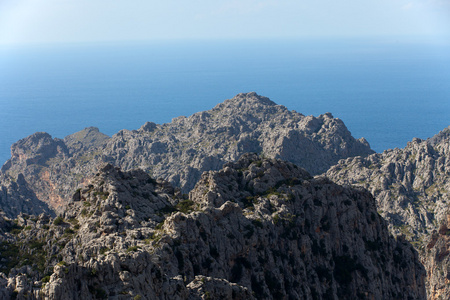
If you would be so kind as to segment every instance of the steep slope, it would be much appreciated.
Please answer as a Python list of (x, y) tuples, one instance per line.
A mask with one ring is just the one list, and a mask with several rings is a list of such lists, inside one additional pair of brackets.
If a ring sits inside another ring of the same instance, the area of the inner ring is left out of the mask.
[(450, 291), (449, 287), (450, 283), (450, 220), (450, 214), (447, 214), (438, 230), (433, 231), (426, 247), (426, 252), (422, 255), (425, 257), (424, 262), (427, 272), (427, 279), (428, 299), (432, 300), (436, 299), (450, 299)]
[(19, 174), (16, 180), (11, 180), (10, 176), (6, 180), (1, 180), (2, 184), (0, 187), (0, 209), (4, 210), (5, 214), (8, 216), (16, 216), (21, 213), (32, 214), (39, 214), (43, 212), (54, 215), (53, 210), (49, 208), (47, 203), (39, 200), (32, 189), (30, 189), (22, 174)]
[[(365, 187), (375, 196), (379, 213), (388, 221), (390, 230), (395, 235), (403, 234), (411, 241), (419, 251), (427, 266), (436, 266), (435, 250), (431, 251), (430, 245), (433, 233), (438, 232), (441, 223), (447, 224), (448, 207), (450, 199), (450, 127), (428, 140), (415, 139), (404, 148), (385, 151), (380, 154), (374, 154), (364, 158), (352, 158), (340, 161), (337, 165), (330, 168), (326, 175), (333, 180), (341, 184), (350, 184)], [(444, 274), (439, 280), (435, 270), (428, 268), (430, 296), (433, 300), (436, 296), (434, 286), (436, 282), (444, 280)], [(448, 262), (439, 259), (442, 268), (446, 269)], [(450, 295), (450, 288), (446, 285), (443, 294)]]
[[(68, 208), (61, 217), (51, 220), (40, 217), (19, 218), (16, 227), (3, 234), (3, 260), (7, 265), (2, 268), (10, 273), (0, 279), (0, 294), (6, 297), (10, 295), (54, 299), (210, 299), (425, 299), (424, 271), (412, 246), (401, 238), (395, 239), (389, 235), (385, 222), (376, 212), (374, 200), (367, 191), (339, 186), (324, 178), (314, 179), (305, 171), (290, 163), (272, 159), (262, 159), (255, 155), (245, 155), (238, 162), (226, 164), (222, 170), (205, 172), (187, 199), (181, 198), (167, 183), (155, 181), (142, 171), (123, 172), (110, 165), (104, 166), (85, 188), (76, 191)], [(20, 256), (9, 250), (20, 247)], [(25, 253), (37, 258), (27, 262)], [(14, 270), (12, 261), (24, 267)], [(50, 258), (40, 265), (43, 257)]]
[(96, 128), (88, 128), (63, 139), (52, 139), (47, 133), (37, 133), (12, 145), (12, 157), (3, 167), (1, 172), (6, 180), (15, 180), (20, 173), (39, 200), (48, 203), (51, 208), (61, 208), (67, 203), (63, 201), (85, 178), (94, 174), (98, 165), (107, 162), (126, 170), (140, 168), (154, 177), (166, 179), (185, 193), (192, 189), (203, 171), (220, 169), (224, 163), (235, 160), (243, 154), (249, 152), (263, 153), (266, 157), (287, 160), (305, 168), (313, 174), (322, 173), (342, 158), (373, 153), (366, 141), (354, 139), (341, 120), (334, 118), (328, 113), (318, 117), (306, 116), (276, 104), (270, 100), (255, 93), (240, 94), (218, 105), (211, 110), (194, 114), (189, 117), (178, 117), (170, 123), (159, 125), (148, 122), (138, 130), (123, 130), (110, 138), (102, 134)]
[(446, 215), (449, 200), (450, 180), (450, 126), (434, 137), (427, 140), (415, 139), (402, 149), (387, 150), (380, 154), (374, 154), (364, 158), (360, 157), (342, 160), (336, 165), (330, 168), (326, 175), (333, 180), (341, 184), (347, 184), (358, 185), (366, 188), (375, 196), (379, 212), (389, 223), (392, 231), (398, 234), (403, 233), (412, 240), (416, 240), (436, 229), (439, 223)]
[(147, 124), (137, 131), (121, 131), (108, 144), (104, 152), (112, 162), (125, 168), (140, 168), (150, 172), (157, 177), (161, 176), (185, 190), (191, 190), (203, 171), (219, 169), (225, 162), (237, 160), (242, 154), (250, 152), (261, 153), (268, 157), (286, 160), (294, 163), (314, 174), (322, 173), (341, 158), (372, 153), (367, 142), (354, 139), (341, 120), (333, 118), (331, 114), (325, 114), (318, 117), (305, 117), (254, 93), (239, 95), (216, 106), (212, 110), (195, 114), (189, 117), (178, 117), (170, 123), (161, 125)]

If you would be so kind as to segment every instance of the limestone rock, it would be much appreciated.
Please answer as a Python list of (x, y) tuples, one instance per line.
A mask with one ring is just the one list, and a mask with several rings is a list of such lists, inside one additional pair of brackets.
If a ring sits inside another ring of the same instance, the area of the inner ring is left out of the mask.
[(450, 284), (450, 274), (449, 270), (450, 262), (450, 214), (447, 214), (446, 218), (442, 222), (438, 230), (435, 230), (431, 235), (425, 249), (425, 265), (427, 272), (428, 291), (429, 299), (450, 299), (450, 290), (448, 287)]
[[(448, 208), (450, 201), (450, 126), (429, 140), (414, 139), (403, 149), (388, 150), (378, 154), (373, 154), (365, 158), (359, 157), (342, 160), (336, 165), (330, 168), (326, 175), (333, 180), (339, 183), (360, 186), (369, 190), (376, 198), (378, 211), (388, 223), (391, 232), (395, 235), (402, 235), (412, 242), (421, 255), (422, 260), (428, 268), (428, 283), (429, 295), (431, 299), (437, 299), (439, 295), (450, 295), (450, 290), (444, 283), (446, 278), (444, 273), (439, 277), (433, 268), (441, 264), (438, 269), (446, 269), (449, 264), (446, 260), (436, 260), (434, 253), (438, 252), (445, 256), (443, 248), (438, 243), (431, 253), (429, 247), (431, 240), (435, 239), (441, 223), (447, 224)], [(445, 237), (441, 234), (440, 243), (446, 243)]]
[[(141, 169), (155, 178), (162, 178), (186, 193), (192, 189), (204, 171), (219, 170), (226, 162), (235, 161), (244, 153), (253, 152), (263, 154), (267, 157), (290, 161), (306, 169), (313, 174), (322, 173), (343, 158), (374, 153), (364, 139), (357, 140), (353, 138), (343, 122), (328, 113), (315, 117), (302, 115), (255, 93), (245, 93), (225, 101), (208, 111), (196, 113), (191, 116), (174, 118), (171, 123), (159, 124), (148, 122), (137, 130), (122, 130), (110, 138), (92, 127), (68, 136), (63, 140), (53, 139), (47, 133), (37, 133), (12, 145), (12, 158), (5, 163), (0, 174), (0, 186), (17, 179), (18, 175), (22, 174), (28, 186), (38, 199), (57, 211), (61, 211), (76, 188), (84, 184), (87, 178), (94, 175), (99, 165), (110, 163), (124, 170)], [(10, 217), (14, 217), (17, 212), (6, 210)]]
[(386, 222), (377, 214), (373, 197), (365, 189), (340, 186), (323, 177), (313, 177), (294, 164), (247, 154), (236, 162), (228, 163), (219, 171), (204, 172), (200, 180), (187, 198), (169, 187), (167, 182), (156, 181), (142, 171), (137, 170), (125, 172), (111, 165), (104, 165), (76, 194), (61, 215), (54, 219), (44, 216), (21, 216), (16, 220), (17, 229), (2, 232), (2, 269), (6, 275), (0, 275), (0, 294), (39, 299), (259, 299), (425, 299), (425, 272), (413, 247), (401, 237), (396, 239), (389, 235)]

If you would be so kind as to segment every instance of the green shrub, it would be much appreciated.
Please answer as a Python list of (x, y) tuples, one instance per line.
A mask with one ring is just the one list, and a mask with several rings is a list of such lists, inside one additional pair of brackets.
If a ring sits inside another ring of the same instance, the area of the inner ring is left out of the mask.
[(191, 200), (182, 200), (184, 201), (180, 201), (176, 206), (176, 207), (180, 212), (187, 213), (191, 212), (193, 209), (194, 202)]
[(79, 223), (77, 219), (75, 218), (71, 218), (67, 221), (70, 223), (75, 226), (76, 225)]
[(170, 205), (166, 205), (166, 206), (156, 211), (156, 214), (159, 216), (163, 216), (163, 215), (171, 213), (176, 211), (178, 210), (174, 207)]
[(99, 252), (100, 252), (100, 254), (104, 255), (106, 252), (110, 250), (108, 247), (102, 247)]
[(58, 226), (59, 225), (63, 224), (64, 223), (64, 219), (63, 218), (59, 216), (60, 217), (56, 217), (54, 220), (53, 224)]
[(155, 226), (155, 229), (159, 230), (160, 229), (163, 227), (164, 221), (163, 221), (159, 223)]
[(71, 234), (74, 234), (74, 231), (72, 229), (68, 228), (67, 228), (64, 230), (65, 234), (69, 234), (67, 235)]
[(141, 247), (136, 246), (132, 246), (128, 248), (127, 251), (128, 252), (135, 252)]
[(276, 226), (280, 220), (280, 216), (277, 214), (275, 214), (273, 218), (273, 221)]

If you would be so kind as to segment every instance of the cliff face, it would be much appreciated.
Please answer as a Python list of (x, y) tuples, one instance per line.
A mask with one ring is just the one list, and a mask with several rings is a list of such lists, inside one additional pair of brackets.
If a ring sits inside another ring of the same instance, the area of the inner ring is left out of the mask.
[(0, 185), (0, 207), (7, 216), (15, 216), (21, 213), (32, 214), (39, 214), (43, 212), (54, 215), (53, 210), (49, 208), (47, 204), (39, 200), (33, 190), (29, 187), (22, 174), (19, 174), (15, 180), (8, 178), (2, 181), (3, 185)]
[(76, 191), (63, 215), (53, 220), (43, 215), (36, 217), (20, 216), (16, 223), (2, 218), (6, 229), (1, 235), (2, 239), (2, 270), (10, 274), (0, 279), (0, 294), (6, 297), (13, 295), (20, 297), (58, 299), (98, 299), (109, 297), (115, 299), (215, 299), (223, 298), (246, 299), (425, 299), (424, 271), (412, 246), (401, 238), (395, 239), (389, 235), (385, 221), (377, 214), (374, 200), (370, 194), (362, 189), (341, 187), (325, 178), (313, 178), (304, 170), (292, 164), (272, 159), (262, 159), (255, 155), (246, 155), (237, 162), (227, 164), (219, 171), (205, 172), (187, 199), (178, 193), (166, 182), (154, 180), (142, 171), (123, 172), (109, 164), (104, 167), (80, 190)]
[[(313, 174), (325, 172), (328, 168), (342, 158), (373, 153), (366, 141), (354, 139), (341, 120), (333, 118), (329, 113), (318, 117), (306, 116), (288, 109), (254, 93), (239, 95), (218, 105), (211, 110), (194, 114), (189, 117), (180, 117), (167, 124), (158, 125), (150, 122), (145, 124), (138, 130), (123, 130), (110, 138), (101, 133), (95, 128), (89, 128), (69, 136), (63, 140), (53, 139), (47, 133), (37, 133), (12, 145), (12, 158), (1, 168), (2, 184), (6, 190), (6, 181), (14, 181), (21, 174), (38, 199), (48, 204), (51, 208), (60, 209), (66, 204), (65, 200), (79, 184), (83, 184), (85, 178), (95, 174), (98, 165), (107, 162), (126, 170), (140, 168), (154, 177), (166, 179), (184, 192), (190, 191), (198, 180), (203, 171), (220, 169), (224, 163), (235, 160), (243, 154), (248, 152), (263, 153), (266, 157), (283, 159), (303, 167)], [(12, 217), (18, 214), (19, 210), (9, 210), (8, 215)]]
[(329, 170), (326, 175), (337, 183), (357, 185), (365, 187), (375, 196), (379, 212), (388, 222), (392, 231), (398, 234), (404, 233), (410, 240), (416, 240), (425, 235), (431, 233), (446, 216), (450, 186), (450, 139), (449, 135), (450, 129), (449, 127), (434, 137), (426, 140), (415, 139), (404, 148), (385, 151), (380, 154), (373, 154), (365, 158), (360, 157), (343, 160)]
[[(422, 259), (427, 267), (429, 295), (432, 300), (440, 295), (450, 295), (450, 290), (444, 282), (447, 275), (439, 273), (434, 268), (440, 264), (439, 270), (446, 269), (448, 262), (444, 257), (448, 256), (442, 245), (446, 244), (446, 232), (436, 235), (440, 230), (442, 224), (447, 224), (450, 184), (450, 127), (430, 139), (426, 140), (415, 139), (404, 148), (385, 151), (380, 154), (374, 154), (364, 158), (352, 158), (341, 161), (326, 173), (331, 179), (341, 184), (350, 184), (365, 187), (376, 197), (378, 211), (389, 224), (390, 231), (396, 235), (404, 235), (420, 251)], [(433, 240), (439, 238), (439, 243), (434, 244)]]
[(450, 214), (447, 215), (442, 222), (438, 230), (433, 231), (429, 239), (424, 252), (424, 264), (427, 271), (428, 291), (429, 299), (450, 299), (450, 290), (448, 287), (450, 284), (450, 274), (449, 270), (450, 262)]

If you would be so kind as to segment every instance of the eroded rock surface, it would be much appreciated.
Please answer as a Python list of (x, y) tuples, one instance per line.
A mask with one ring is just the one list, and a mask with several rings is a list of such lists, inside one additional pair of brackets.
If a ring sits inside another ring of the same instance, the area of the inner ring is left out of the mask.
[(378, 211), (388, 223), (391, 232), (395, 235), (403, 235), (412, 242), (421, 255), (421, 259), (427, 267), (429, 295), (431, 299), (437, 299), (441, 295), (447, 295), (442, 299), (447, 299), (450, 294), (449, 285), (445, 284), (448, 280), (446, 271), (438, 272), (437, 270), (446, 270), (450, 266), (447, 259), (448, 251), (443, 245), (448, 245), (444, 234), (439, 234), (439, 243), (430, 248), (437, 236), (435, 232), (441, 232), (441, 226), (448, 226), (448, 219), (450, 197), (450, 126), (428, 140), (413, 139), (404, 149), (387, 150), (380, 154), (373, 154), (364, 158), (360, 157), (341, 160), (337, 165), (330, 168), (326, 175), (340, 184), (349, 184), (367, 188), (376, 197)]
[(378, 215), (373, 197), (363, 189), (340, 186), (323, 177), (313, 178), (304, 170), (291, 163), (273, 159), (262, 159), (255, 155), (245, 155), (238, 162), (226, 164), (220, 171), (205, 172), (187, 199), (166, 182), (154, 180), (142, 171), (124, 172), (111, 165), (104, 166), (81, 189), (76, 191), (62, 215), (54, 219), (42, 215), (38, 217), (22, 215), (14, 221), (2, 217), (6, 229), (2, 234), (2, 256), (1, 267), (5, 274), (0, 276), (0, 295), (7, 297), (13, 295), (21, 299), (220, 299), (425, 299), (424, 270), (413, 247), (406, 240), (389, 235), (386, 222)]
[[(255, 93), (239, 94), (208, 111), (200, 112), (188, 117), (177, 117), (170, 123), (160, 125), (149, 122), (137, 130), (122, 130), (111, 138), (101, 133), (95, 128), (88, 128), (63, 139), (52, 139), (48, 133), (36, 133), (12, 145), (12, 155), (2, 168), (0, 185), (7, 189), (7, 182), (15, 181), (21, 173), (28, 186), (37, 198), (57, 210), (63, 208), (74, 189), (85, 182), (86, 178), (96, 173), (98, 165), (107, 162), (126, 170), (139, 168), (157, 178), (163, 178), (186, 193), (192, 189), (202, 173), (209, 170), (218, 170), (227, 162), (237, 160), (242, 154), (250, 152), (261, 153), (270, 158), (278, 158), (292, 162), (314, 174), (322, 173), (341, 159), (346, 157), (373, 153), (368, 144), (363, 138), (359, 140), (354, 139), (341, 120), (334, 118), (329, 112), (318, 117), (306, 116), (276, 104), (270, 100)], [(9, 216), (14, 217), (19, 211), (5, 210)]]

